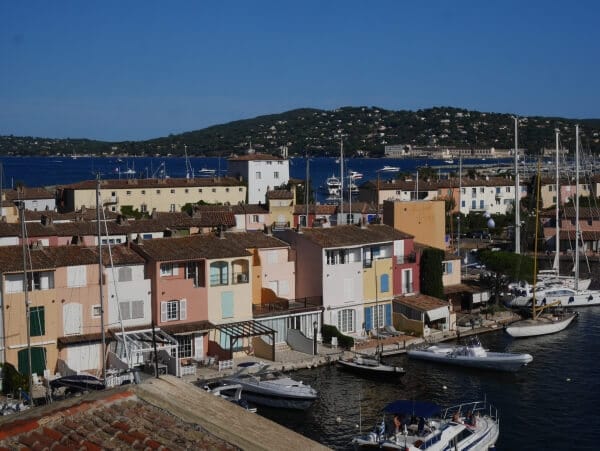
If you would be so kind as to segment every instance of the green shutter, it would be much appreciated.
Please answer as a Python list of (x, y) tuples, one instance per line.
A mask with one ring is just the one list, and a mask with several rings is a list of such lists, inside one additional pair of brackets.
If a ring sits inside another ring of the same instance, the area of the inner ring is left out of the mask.
[(40, 336), (45, 335), (45, 320), (44, 307), (30, 307), (30, 336)]

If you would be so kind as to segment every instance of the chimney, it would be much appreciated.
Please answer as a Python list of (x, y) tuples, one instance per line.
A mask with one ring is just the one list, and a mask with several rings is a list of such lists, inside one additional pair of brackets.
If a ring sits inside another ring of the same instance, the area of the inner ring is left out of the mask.
[(52, 225), (52, 217), (44, 214), (41, 217), (41, 224), (46, 227)]

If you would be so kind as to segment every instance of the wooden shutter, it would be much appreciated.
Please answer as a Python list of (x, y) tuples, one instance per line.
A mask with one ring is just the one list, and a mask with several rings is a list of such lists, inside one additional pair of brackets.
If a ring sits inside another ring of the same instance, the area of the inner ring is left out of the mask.
[(187, 300), (184, 298), (179, 301), (179, 319), (182, 320), (186, 320), (187, 318)]
[(161, 322), (166, 322), (167, 320), (167, 302), (161, 302)]

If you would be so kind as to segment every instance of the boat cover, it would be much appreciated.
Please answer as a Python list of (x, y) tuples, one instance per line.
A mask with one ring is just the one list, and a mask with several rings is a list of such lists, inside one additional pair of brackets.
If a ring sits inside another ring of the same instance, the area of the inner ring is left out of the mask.
[(398, 400), (388, 404), (384, 408), (384, 413), (391, 414), (406, 414), (428, 418), (437, 414), (441, 411), (441, 407), (433, 403), (420, 401), (408, 400)]

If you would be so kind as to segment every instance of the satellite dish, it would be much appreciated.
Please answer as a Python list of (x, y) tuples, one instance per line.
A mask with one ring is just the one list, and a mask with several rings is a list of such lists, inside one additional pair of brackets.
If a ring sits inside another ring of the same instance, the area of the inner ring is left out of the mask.
[(493, 219), (491, 217), (487, 222), (487, 226), (490, 230), (491, 229), (495, 228), (495, 223)]

